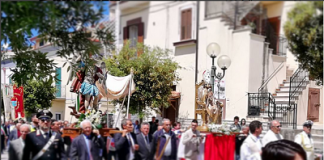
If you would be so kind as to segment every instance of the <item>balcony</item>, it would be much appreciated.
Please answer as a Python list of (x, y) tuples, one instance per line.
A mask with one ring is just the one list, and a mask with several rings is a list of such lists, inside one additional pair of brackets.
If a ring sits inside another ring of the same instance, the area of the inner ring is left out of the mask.
[(56, 99), (65, 99), (66, 97), (66, 85), (55, 85), (55, 87), (57, 90), (55, 94)]
[(221, 21), (224, 22), (224, 25), (229, 26), (230, 29), (236, 30), (241, 28), (245, 28), (245, 26), (250, 26), (252, 29), (252, 33), (264, 36), (266, 37), (265, 41), (269, 43), (269, 48), (272, 48), (274, 52), (272, 54), (280, 56), (285, 56), (286, 54), (288, 43), (286, 38), (282, 35), (280, 35), (280, 18), (275, 17), (269, 18), (267, 14), (267, 8), (263, 7), (257, 0), (256, 2), (244, 1), (240, 2), (236, 1), (226, 2), (228, 1), (207, 1), (205, 5), (205, 19), (221, 18)]

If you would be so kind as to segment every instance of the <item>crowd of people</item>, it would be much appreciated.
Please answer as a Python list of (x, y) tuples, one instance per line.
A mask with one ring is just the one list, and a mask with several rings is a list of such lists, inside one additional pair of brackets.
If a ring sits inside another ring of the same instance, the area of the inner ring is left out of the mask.
[[(44, 109), (32, 117), (32, 121), (29, 123), (21, 119), (15, 122), (11, 121), (5, 122), (1, 127), (1, 153), (7, 148), (10, 160), (56, 160), (60, 159), (83, 160), (100, 160), (104, 159), (111, 160), (194, 160), (199, 160), (200, 151), (199, 146), (203, 144), (207, 133), (201, 133), (197, 130), (198, 124), (197, 120), (192, 120), (190, 127), (185, 130), (181, 129), (181, 123), (176, 122), (172, 125), (170, 119), (164, 119), (161, 123), (153, 116), (151, 122), (141, 122), (137, 121), (133, 122), (129, 119), (123, 119), (121, 123), (121, 129), (117, 128), (120, 132), (107, 137), (103, 137), (98, 130), (94, 129), (91, 122), (88, 119), (81, 122), (82, 133), (78, 136), (74, 138), (68, 137), (61, 137), (63, 128), (69, 127), (71, 128), (75, 127), (75, 123), (71, 124), (67, 121), (60, 121), (52, 120), (52, 113)], [(313, 140), (311, 136), (311, 130), (313, 123), (310, 121), (305, 122), (303, 126), (303, 132), (297, 134), (294, 141), (285, 140), (281, 133), (281, 123), (273, 119), (270, 124), (270, 129), (261, 140), (260, 136), (263, 129), (261, 121), (252, 121), (248, 126), (243, 118), (239, 124), (239, 117), (236, 116), (231, 127), (240, 131), (235, 140), (235, 160), (277, 160), (281, 159), (290, 160), (312, 160), (315, 158), (314, 153)]]
[(241, 127), (238, 123), (238, 117), (234, 117), (234, 125), (242, 128), (242, 134), (236, 137), (236, 147), (235, 156), (236, 160), (274, 160), (278, 159), (293, 160), (315, 160), (314, 148), (314, 144), (313, 140), (311, 136), (311, 130), (313, 123), (312, 121), (306, 121), (303, 125), (303, 131), (295, 136), (294, 141), (287, 140), (280, 134), (282, 126), (279, 121), (275, 120), (270, 122), (270, 128), (262, 138), (262, 140), (260, 136), (263, 130), (262, 123), (259, 121), (253, 121), (247, 126), (245, 125)]

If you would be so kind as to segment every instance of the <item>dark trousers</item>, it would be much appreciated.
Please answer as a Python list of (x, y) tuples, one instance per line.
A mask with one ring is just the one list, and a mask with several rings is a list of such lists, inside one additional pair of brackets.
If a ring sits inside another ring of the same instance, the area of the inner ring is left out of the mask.
[(116, 158), (116, 151), (109, 151), (109, 153), (107, 155), (107, 160), (112, 160), (112, 158), (113, 156), (115, 160)]
[(170, 157), (172, 156), (162, 156), (161, 160), (177, 160), (173, 158)]
[(5, 135), (1, 135), (1, 153), (3, 153), (3, 151), (5, 148), (4, 144), (5, 146), (5, 144), (4, 140), (5, 142)]

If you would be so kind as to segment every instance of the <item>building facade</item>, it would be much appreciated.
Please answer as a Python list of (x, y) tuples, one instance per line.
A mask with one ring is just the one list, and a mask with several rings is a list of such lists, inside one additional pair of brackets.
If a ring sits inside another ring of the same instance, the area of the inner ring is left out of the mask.
[[(311, 119), (317, 124), (322, 124), (323, 120), (322, 110), (323, 90), (321, 86), (316, 86), (314, 82), (308, 79), (307, 73), (300, 70), (294, 56), (287, 48), (287, 41), (284, 36), (283, 26), (287, 20), (287, 14), (296, 2), (200, 2), (192, 1), (184, 2), (178, 1), (128, 2), (110, 2), (110, 19), (116, 21), (116, 45), (121, 48), (125, 40), (129, 40), (134, 44), (140, 42), (150, 46), (158, 46), (172, 51), (172, 57), (184, 68), (177, 70), (182, 80), (173, 88), (181, 94), (181, 98), (177, 100), (177, 106), (163, 111), (161, 116), (169, 118), (173, 120), (183, 118), (191, 119), (196, 117), (200, 120), (200, 115), (195, 115), (195, 84), (203, 80), (203, 73), (211, 68), (213, 62), (206, 52), (206, 48), (210, 43), (215, 42), (219, 44), (221, 49), (220, 55), (228, 55), (231, 60), (231, 65), (227, 70), (222, 82), (225, 87), (225, 98), (221, 100), (224, 104), (223, 113), (223, 121), (231, 121), (235, 115), (242, 118), (257, 117), (265, 120), (274, 119), (284, 120), (288, 127), (300, 126), (307, 119)], [(268, 102), (258, 106), (258, 110), (254, 114), (253, 93), (266, 93)], [(290, 86), (290, 77), (293, 77), (293, 85), (300, 82), (302, 87)], [(289, 92), (289, 88), (299, 91), (293, 93)], [(222, 72), (217, 65), (217, 72)], [(295, 82), (296, 79), (304, 79), (301, 81)], [(287, 107), (292, 111), (286, 112)]]

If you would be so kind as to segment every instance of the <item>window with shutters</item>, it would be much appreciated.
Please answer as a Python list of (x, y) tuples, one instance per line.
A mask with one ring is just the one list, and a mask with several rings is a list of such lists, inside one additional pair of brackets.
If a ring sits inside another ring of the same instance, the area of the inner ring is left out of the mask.
[(129, 29), (129, 33), (130, 47), (136, 47), (138, 40), (138, 27), (137, 25), (133, 25), (128, 28)]
[(56, 113), (55, 116), (56, 121), (57, 120), (61, 120), (61, 113)]
[(181, 12), (181, 36), (180, 40), (187, 40), (192, 38), (192, 9), (187, 9), (182, 11)]
[[(142, 18), (138, 18), (131, 20), (127, 21), (127, 25), (123, 28), (123, 39), (125, 44), (128, 39), (130, 42), (130, 47), (134, 47), (138, 44), (136, 43), (144, 43), (144, 24), (141, 19)], [(136, 54), (139, 56), (142, 52), (140, 51)]]

